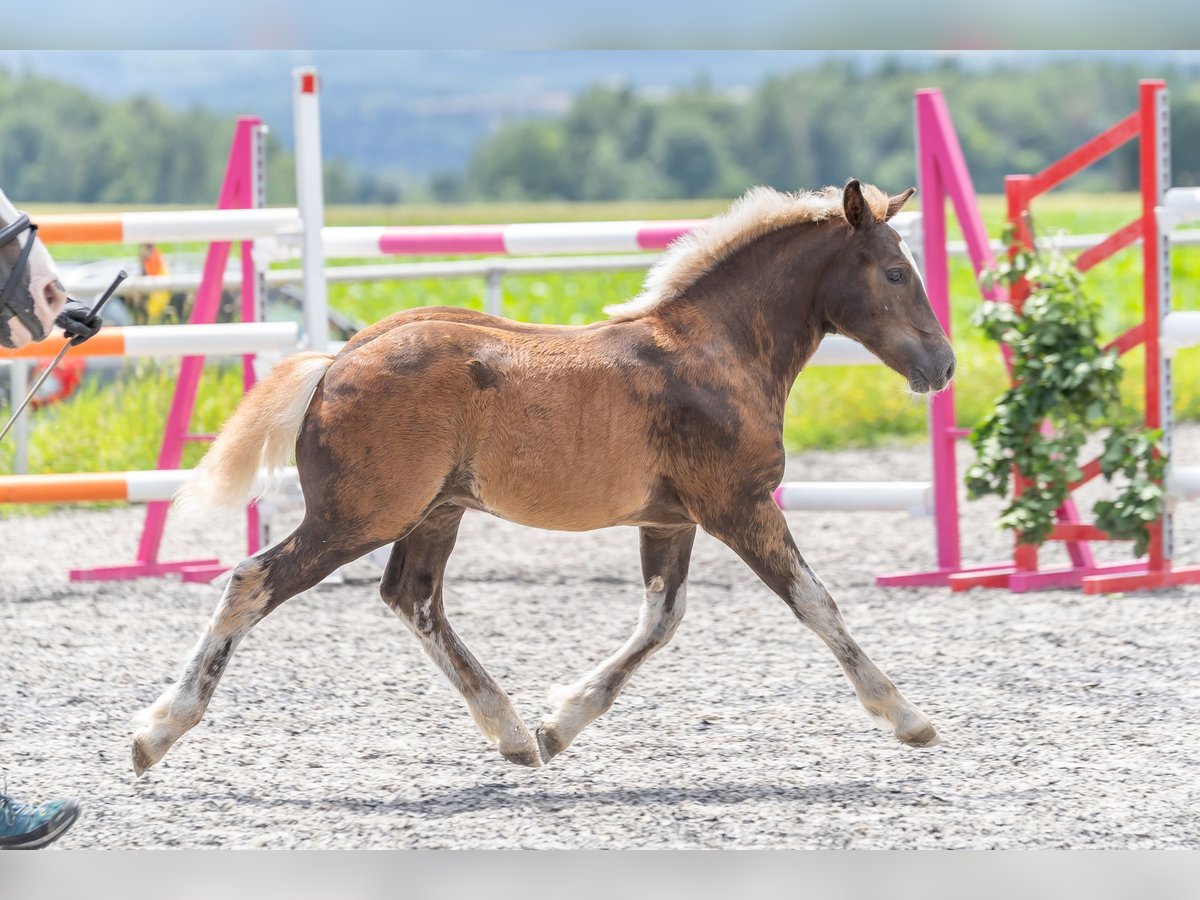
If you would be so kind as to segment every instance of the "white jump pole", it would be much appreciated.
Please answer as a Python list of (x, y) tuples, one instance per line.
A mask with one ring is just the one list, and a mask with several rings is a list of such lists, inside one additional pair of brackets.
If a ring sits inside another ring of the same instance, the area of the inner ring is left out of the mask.
[(1161, 341), (1164, 354), (1171, 357), (1176, 351), (1200, 344), (1200, 311), (1171, 311), (1164, 318), (1161, 330)]
[(902, 511), (914, 516), (930, 516), (935, 512), (930, 482), (789, 482), (780, 485), (775, 492), (776, 504), (786, 511)]
[(305, 322), (309, 349), (325, 352), (328, 347), (328, 301), (325, 274), (325, 257), (322, 238), (324, 205), (319, 106), (319, 82), (315, 68), (299, 67), (293, 70), (294, 92), (295, 160), (298, 205), (302, 222), (302, 262)]
[(1167, 489), (1169, 498), (1175, 501), (1190, 501), (1200, 499), (1200, 467), (1186, 467), (1171, 465), (1168, 469), (1166, 480)]
[(1168, 231), (1174, 230), (1178, 225), (1194, 221), (1200, 220), (1200, 186), (1191, 188), (1171, 188), (1166, 190), (1162, 205), (1156, 209), (1157, 218), (1161, 228)]
[[(12, 471), (17, 474), (27, 474), (29, 469), (29, 449), (30, 415), (24, 415), (19, 417), (14, 427), (14, 450)], [(30, 364), (26, 361), (19, 361), (10, 368), (10, 403), (9, 410), (16, 410), (21, 404), (29, 389), (29, 378)]]

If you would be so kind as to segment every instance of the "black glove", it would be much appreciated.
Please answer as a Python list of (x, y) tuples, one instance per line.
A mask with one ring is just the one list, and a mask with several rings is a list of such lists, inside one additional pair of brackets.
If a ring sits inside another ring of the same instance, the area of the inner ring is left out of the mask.
[(66, 336), (71, 339), (70, 344), (74, 346), (82, 343), (95, 335), (102, 325), (103, 321), (100, 316), (92, 314), (90, 308), (73, 299), (68, 299), (66, 304), (55, 320), (55, 324), (62, 328)]

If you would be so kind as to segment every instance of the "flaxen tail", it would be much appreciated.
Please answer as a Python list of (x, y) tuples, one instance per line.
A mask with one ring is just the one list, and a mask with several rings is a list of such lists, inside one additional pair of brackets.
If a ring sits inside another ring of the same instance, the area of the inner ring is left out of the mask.
[(306, 352), (292, 355), (281, 362), (245, 396), (197, 467), (193, 476), (175, 495), (176, 505), (191, 510), (230, 508), (243, 505), (254, 495), (260, 469), (271, 475), (288, 464), (311, 398), (334, 358), (329, 354)]

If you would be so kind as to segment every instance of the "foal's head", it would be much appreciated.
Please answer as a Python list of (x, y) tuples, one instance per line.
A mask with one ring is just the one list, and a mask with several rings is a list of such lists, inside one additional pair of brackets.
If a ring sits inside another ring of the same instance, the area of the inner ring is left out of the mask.
[(951, 346), (930, 305), (919, 270), (905, 242), (888, 223), (914, 192), (913, 188), (889, 199), (870, 188), (869, 200), (860, 182), (852, 179), (843, 190), (843, 209), (847, 226), (844, 239), (824, 277), (818, 293), (827, 331), (835, 331), (859, 341), (890, 367), (907, 378), (911, 390), (918, 393), (943, 390), (949, 383), (955, 371), (955, 357)]

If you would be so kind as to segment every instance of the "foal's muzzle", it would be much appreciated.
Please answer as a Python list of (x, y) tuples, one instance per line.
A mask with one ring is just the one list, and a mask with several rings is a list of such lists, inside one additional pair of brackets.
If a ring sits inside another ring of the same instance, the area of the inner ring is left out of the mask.
[(918, 394), (936, 393), (946, 388), (954, 377), (956, 366), (956, 359), (953, 350), (948, 342), (943, 342), (925, 353), (910, 365), (908, 373), (909, 389)]

